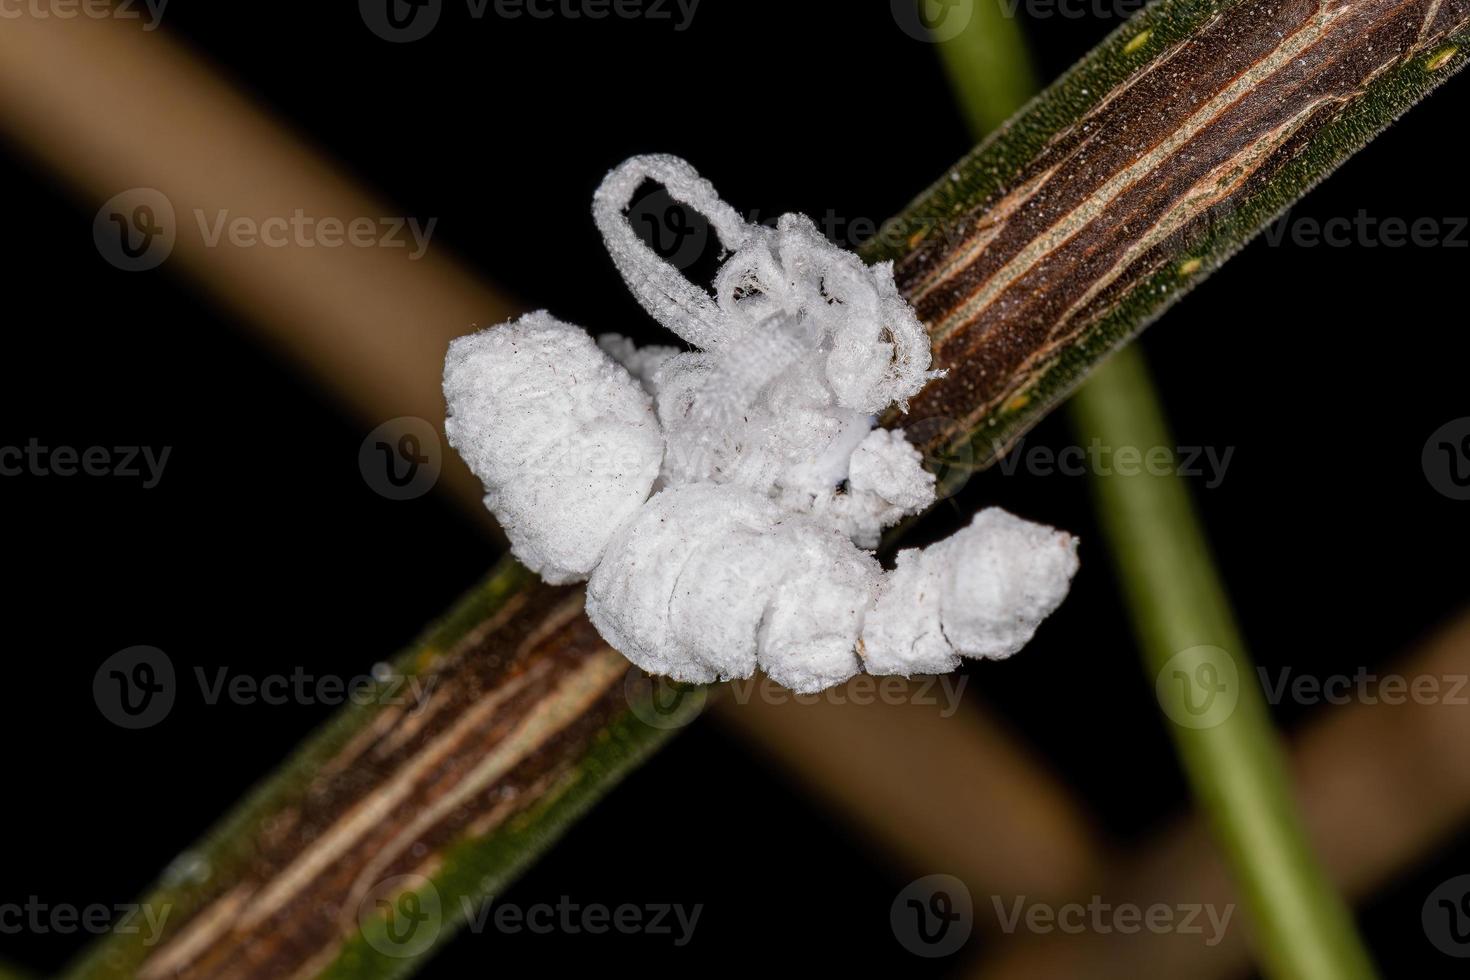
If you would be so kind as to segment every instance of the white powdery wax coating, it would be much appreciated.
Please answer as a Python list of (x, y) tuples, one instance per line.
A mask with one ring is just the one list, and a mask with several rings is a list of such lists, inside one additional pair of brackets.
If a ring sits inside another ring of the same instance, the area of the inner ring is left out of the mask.
[(848, 477), (851, 492), (873, 494), (892, 505), (900, 513), (886, 523), (894, 523), (898, 516), (919, 512), (934, 502), (936, 477), (922, 467), (923, 456), (905, 437), (902, 430), (873, 429), (851, 456)]
[[(742, 621), (742, 611), (725, 606), (714, 591), (705, 591), (699, 578), (683, 576), (692, 559), (723, 553), (725, 542), (739, 538), (744, 531), (763, 538), (781, 515), (771, 499), (729, 485), (695, 484), (661, 490), (612, 538), (603, 560), (589, 580), (586, 610), (591, 621), (612, 646), (643, 669), (684, 682), (707, 683), (722, 676), (749, 676), (743, 664), (754, 666), (754, 636), (747, 656), (735, 626)], [(730, 649), (720, 654), (729, 664), (712, 665), (696, 658), (687, 637), (702, 632), (731, 642)], [(762, 592), (758, 582), (746, 584), (750, 592)], [(706, 573), (710, 563), (700, 562)]]
[[(687, 163), (671, 156), (647, 156), (628, 159), (608, 175), (594, 197), (594, 216), (612, 258), (635, 296), (655, 318), (700, 350), (671, 354), (662, 348), (646, 359), (619, 337), (603, 344), (653, 391), (667, 446), (662, 479), (666, 485), (700, 482), (738, 483), (761, 493), (826, 493), (845, 478), (848, 456), (881, 411), (916, 394), (931, 377), (928, 332), (895, 286), (891, 263), (867, 266), (858, 256), (829, 242), (807, 216), (781, 215), (774, 228), (744, 222)], [(648, 248), (631, 227), (626, 212), (638, 188), (651, 179), (663, 184), (670, 196), (705, 216), (729, 255), (715, 277), (713, 297)]]
[(720, 680), (747, 678), (756, 670), (761, 628), (774, 592), (786, 572), (785, 542), (766, 528), (758, 531), (743, 527), (734, 529), (716, 546), (702, 548), (684, 564), (669, 611), (671, 631), (684, 656)]
[(486, 489), (485, 505), (499, 518), (518, 558), (552, 585), (584, 580), (597, 565), (611, 536), (646, 501), (662, 464), (663, 440), (649, 395), (581, 329), (541, 312), (452, 341), (446, 358), (444, 388), (448, 411), (445, 433)]
[(760, 633), (759, 666), (772, 680), (800, 694), (811, 694), (843, 682), (863, 670), (855, 650), (865, 615), (882, 574), (881, 566), (869, 555), (854, 548), (842, 532), (801, 517), (788, 518), (777, 530), (788, 571), (775, 589)]
[(643, 669), (692, 684), (750, 676), (758, 665), (777, 683), (808, 694), (848, 679), (862, 669), (855, 650), (864, 615), (882, 572), (874, 558), (854, 549), (839, 530), (785, 513), (769, 498), (734, 485), (696, 484), (662, 490), (614, 538), (588, 586), (587, 613), (607, 641)]
[(940, 608), (946, 565), (919, 548), (899, 551), (894, 569), (884, 576), (874, 605), (866, 617), (863, 630), (861, 656), (868, 673), (878, 675), (924, 675), (948, 673), (959, 665), (960, 657), (946, 638), (942, 629)]
[[(896, 288), (891, 265), (871, 266), (825, 240), (809, 218), (785, 214), (773, 228), (747, 223), (689, 165), (673, 157), (639, 157), (613, 170), (595, 195), (594, 214), (614, 262), (645, 309), (697, 350), (637, 346), (613, 333), (597, 340), (543, 312), (453, 343), (445, 367), (448, 437), (486, 486), (486, 504), (500, 519), (519, 558), (553, 584), (590, 577), (585, 606), (593, 624), (611, 645), (649, 672), (697, 683), (748, 677), (757, 669), (799, 693), (815, 693), (866, 669), (875, 674), (939, 673), (954, 669), (963, 657), (1004, 658), (1020, 649), (1065, 595), (1077, 565), (1075, 539), (991, 508), (945, 542), (899, 554), (896, 569), (886, 574), (870, 553), (886, 527), (933, 504), (936, 480), (901, 430), (873, 430), (876, 414), (916, 394), (931, 377), (928, 333)], [(626, 212), (637, 190), (650, 178), (707, 218), (729, 256), (715, 278), (713, 296), (656, 255), (634, 232)]]
[(673, 346), (651, 345), (640, 348), (630, 339), (618, 334), (610, 333), (599, 335), (596, 339), (598, 346), (635, 376), (650, 395), (654, 390), (654, 376), (660, 366), (669, 358), (681, 352)]
[(942, 543), (943, 559), (953, 570), (945, 580), (941, 606), (943, 628), (951, 643), (966, 656), (1001, 660), (1019, 651), (1030, 641), (1040, 623), (1060, 605), (1079, 566), (1076, 538), (1052, 528), (1020, 519), (998, 508), (989, 508), (978, 513), (969, 527)]
[(1063, 601), (1078, 566), (1076, 538), (1051, 528), (1022, 520), (996, 507), (981, 511), (967, 528), (926, 549), (901, 551), (896, 569), (886, 577), (864, 625), (862, 657), (867, 671), (874, 674), (933, 674), (954, 670), (961, 656), (996, 659), (1010, 656), (1030, 641), (1040, 623)]

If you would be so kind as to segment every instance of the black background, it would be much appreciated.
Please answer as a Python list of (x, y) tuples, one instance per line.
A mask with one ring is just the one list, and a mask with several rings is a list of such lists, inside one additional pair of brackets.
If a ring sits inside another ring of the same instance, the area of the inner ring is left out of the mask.
[[(7, 832), (0, 901), (124, 903), (329, 713), (329, 708), (181, 704), (161, 726), (133, 733), (109, 725), (91, 700), (91, 675), (109, 654), (137, 643), (162, 647), (180, 669), (354, 674), (393, 653), (483, 572), (496, 556), (471, 521), (443, 496), (391, 503), (364, 486), (355, 459), (367, 426), (172, 270), (125, 274), (98, 257), (89, 230), (97, 208), (10, 147), (0, 159), (9, 212), (0, 445), (172, 445), (172, 458), (156, 490), (113, 479), (0, 478), (5, 584)], [(690, 159), (737, 208), (882, 219), (897, 210), (971, 145), (932, 48), (899, 31), (885, 3), (702, 2), (687, 32), (666, 21), (473, 20), (453, 1), (429, 39), (392, 46), (369, 33), (353, 5), (172, 2), (163, 22), (405, 214), (440, 218), (434, 241), (525, 303), (595, 329), (654, 336), (605, 257), (589, 216), (590, 194), (605, 170), (632, 153), (664, 150)], [(1439, 496), (1425, 480), (1419, 453), (1430, 433), (1466, 407), (1465, 248), (1271, 248), (1259, 240), (1150, 330), (1145, 341), (1179, 444), (1236, 449), (1221, 486), (1192, 485), (1251, 648), (1263, 666), (1332, 673), (1384, 664), (1463, 606), (1467, 505)], [(906, 868), (721, 726), (700, 722), (624, 783), (504, 900), (704, 904), (694, 941), (680, 949), (661, 936), (460, 936), (425, 975), (625, 963), (662, 969), (897, 969), (932, 976), (964, 968), (910, 957), (887, 929), (888, 902), (911, 877), (945, 868)], [(1085, 563), (1071, 597), (1022, 657), (976, 668), (965, 698), (1003, 715), (1067, 780), (1115, 842), (1142, 844), (1187, 808), (1181, 776), (1130, 635), (1083, 478), (990, 474), (975, 478), (924, 534), (987, 502), (1080, 533)], [(1446, 217), (1468, 213), (1463, 173), (1451, 150), (1470, 95), (1462, 78), (1421, 106), (1297, 207), (1297, 216)], [(1362, 908), (1366, 936), (1390, 975), (1449, 976), (1457, 964), (1430, 948), (1419, 925), (1420, 902), (1439, 881), (1470, 869), (1464, 835)], [(1093, 17), (1025, 20), (1041, 78), (1053, 78), (1116, 23)], [(83, 947), (79, 935), (0, 936), (0, 958), (54, 970)], [(1074, 438), (1061, 414), (1033, 433), (1031, 444), (1066, 445)], [(1277, 718), (1288, 731), (1322, 710), (1284, 705)]]

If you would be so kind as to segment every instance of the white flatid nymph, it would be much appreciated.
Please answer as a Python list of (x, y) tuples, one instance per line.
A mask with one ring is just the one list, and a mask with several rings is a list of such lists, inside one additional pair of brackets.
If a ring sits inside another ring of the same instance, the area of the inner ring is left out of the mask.
[[(597, 338), (542, 311), (456, 340), (449, 348), (444, 377), (448, 437), (486, 487), (485, 503), (502, 523), (517, 557), (551, 584), (588, 580), (587, 614), (607, 641), (641, 668), (688, 683), (748, 677), (757, 669), (802, 694), (820, 691), (862, 672), (909, 675), (948, 672), (964, 657), (1003, 658), (1018, 651), (1063, 599), (1078, 565), (1075, 538), (991, 507), (944, 542), (898, 553), (895, 569), (885, 571), (871, 553), (883, 529), (933, 503), (936, 481), (902, 431), (875, 428), (878, 414), (913, 397), (931, 377), (928, 334), (895, 286), (891, 264), (870, 265), (831, 243), (802, 215), (784, 215), (773, 228), (745, 222), (686, 162), (666, 155), (631, 158), (607, 176), (594, 198), (594, 217), (617, 268), (645, 310), (693, 349), (637, 346), (616, 334)], [(707, 219), (727, 253), (710, 291), (689, 281), (638, 237), (626, 214), (637, 190), (650, 180)]]

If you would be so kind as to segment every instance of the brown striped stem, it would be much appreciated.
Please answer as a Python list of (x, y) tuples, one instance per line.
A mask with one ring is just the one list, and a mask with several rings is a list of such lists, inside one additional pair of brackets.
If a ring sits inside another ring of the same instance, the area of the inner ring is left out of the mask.
[(1163, 0), (1133, 18), (885, 226), (866, 257), (896, 260), (898, 281), (931, 328), (937, 362), (951, 371), (910, 402), (912, 417), (950, 421), (929, 430), (928, 448), (971, 441), (978, 465), (989, 463), (1072, 389), (1098, 360), (1136, 334), (1410, 105), (1465, 65), (1470, 0)]
[[(75, 976), (162, 978), (285, 977), (335, 971), (351, 975), (392, 976), (408, 971), (460, 922), (465, 905), (500, 887), (544, 848), (610, 784), (699, 708), (703, 697), (654, 706), (641, 674), (604, 643), (583, 613), (581, 590), (547, 587), (511, 560), (507, 562), (396, 662), (396, 670), (416, 679), (427, 697), (411, 705), (373, 697), (345, 711), (206, 840), (179, 859), (146, 903), (169, 914), (170, 931), (155, 948), (114, 940), (101, 946), (75, 970)], [(426, 918), (394, 919), (406, 888)]]

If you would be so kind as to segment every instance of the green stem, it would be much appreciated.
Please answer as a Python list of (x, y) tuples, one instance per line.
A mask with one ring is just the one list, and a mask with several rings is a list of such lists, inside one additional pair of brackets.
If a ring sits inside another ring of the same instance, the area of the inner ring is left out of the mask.
[(958, 36), (939, 44), (939, 51), (951, 86), (977, 138), (998, 127), (1038, 91), (1038, 84), (1017, 19), (1006, 15), (1004, 4), (997, 2), (982, 2), (974, 5), (969, 24)]
[[(1100, 513), (1144, 655), (1193, 791), (1211, 822), (1243, 894), (1268, 975), (1281, 978), (1367, 978), (1375, 972), (1348, 910), (1314, 854), (1296, 809), (1285, 758), (1247, 652), (1185, 486), (1170, 466), (1125, 476), (1114, 473), (1093, 481)], [(1116, 353), (1073, 398), (1071, 406), (1078, 431), (1108, 446), (1150, 448), (1173, 445), (1142, 354), (1134, 346)]]
[[(1176, 476), (1120, 476), (1115, 474), (1094, 481), (1099, 507), (1150, 673), (1160, 679), (1156, 685), (1195, 795), (1210, 818), (1244, 892), (1269, 971), (1280, 978), (1350, 978), (1375, 975), (1348, 910), (1313, 855), (1291, 797), (1286, 764), (1228, 602), (1185, 488)], [(979, 4), (978, 11), (997, 11), (993, 18), (976, 17), (965, 32), (940, 46), (948, 73), (977, 138), (1008, 117), (1030, 93), (1032, 75), (1018, 29), (989, 4)], [(1076, 429), (1113, 447), (1172, 447), (1144, 357), (1135, 346), (1115, 353), (1072, 398)], [(1197, 683), (1215, 678), (1212, 692)]]

